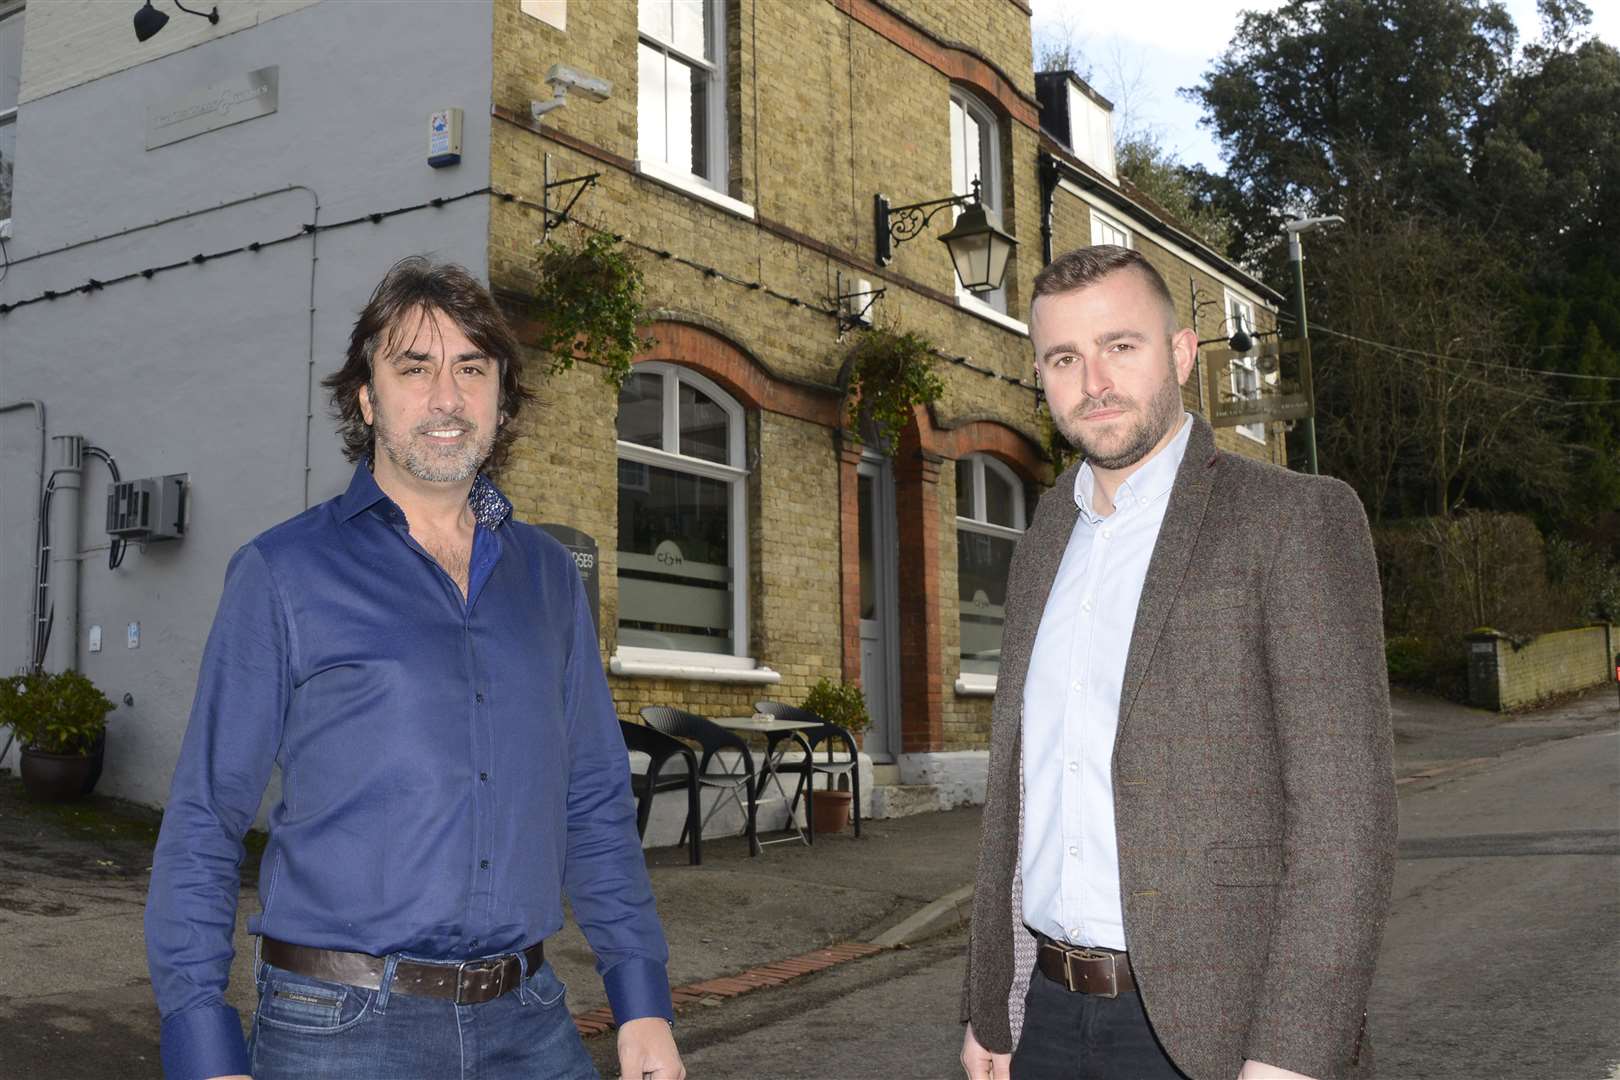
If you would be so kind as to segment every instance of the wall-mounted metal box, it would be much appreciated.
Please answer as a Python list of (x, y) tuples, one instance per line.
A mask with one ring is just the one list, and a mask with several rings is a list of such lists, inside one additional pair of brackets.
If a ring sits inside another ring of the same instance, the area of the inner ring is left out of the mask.
[(186, 516), (187, 474), (173, 474), (110, 484), (108, 488), (106, 530), (110, 535), (128, 540), (153, 541), (179, 538), (185, 533)]

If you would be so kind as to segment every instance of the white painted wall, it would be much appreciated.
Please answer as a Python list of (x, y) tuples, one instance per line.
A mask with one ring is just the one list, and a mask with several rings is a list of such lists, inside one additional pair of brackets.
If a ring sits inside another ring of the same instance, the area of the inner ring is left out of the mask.
[[(167, 25), (145, 42), (137, 42), (133, 30), (133, 17), (142, 4), (113, 0), (29, 0), (25, 14), (27, 43), (19, 101), (24, 103), (191, 48), (210, 43), (310, 5), (318, 0), (225, 0), (217, 5), (219, 23), (178, 11), (169, 0), (155, 0), (155, 8), (171, 16)], [(215, 0), (187, 3), (187, 7), (205, 12), (216, 7)]]
[[(121, 570), (106, 567), (104, 504), (107, 476), (98, 462), (86, 471), (79, 665), (115, 702), (128, 692), (136, 703), (112, 713), (109, 758), (99, 790), (154, 804), (164, 800), (195, 685), (196, 668), (231, 552), (255, 534), (305, 508), (311, 502), (339, 493), (350, 477), (317, 385), (309, 440), (310, 383), (338, 367), (354, 317), (387, 267), (404, 255), (427, 251), (487, 274), (488, 197), (357, 226), (14, 310), (0, 317), (0, 401), (44, 399), (51, 435), (78, 433), (115, 455), (126, 478), (190, 472), (192, 529), (183, 541), (128, 552)], [(20, 107), (14, 229), (0, 300), (5, 303), (189, 257), (298, 232), (320, 200), (320, 221), (333, 222), (488, 186), (491, 18), (487, 3), (322, 3), (30, 100)], [(39, 444), (30, 411), (0, 413), (0, 671), (25, 663)], [(145, 107), (270, 64), (280, 68), (279, 112), (156, 149), (145, 151)], [(447, 106), (465, 110), (464, 160), (438, 171), (425, 165), (428, 113)], [(59, 14), (48, 2), (30, 9), (24, 72), (37, 70), (35, 27)], [(84, 640), (92, 623), (103, 626), (104, 651), (88, 654)], [(135, 4), (60, 5), (118, 9), (126, 33)], [(140, 649), (126, 649), (124, 627), (141, 622)], [(202, 20), (176, 13), (161, 37)]]

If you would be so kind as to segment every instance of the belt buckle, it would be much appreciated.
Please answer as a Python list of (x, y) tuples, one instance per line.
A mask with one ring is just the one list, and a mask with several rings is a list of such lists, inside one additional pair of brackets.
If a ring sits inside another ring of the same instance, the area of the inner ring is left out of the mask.
[(464, 961), (458, 964), (456, 970), (456, 1004), (462, 1004), (466, 1003), (464, 999), (466, 990), (464, 978), (469, 971), (475, 974), (497, 973), (501, 968), (505, 958), (483, 958)]
[(1107, 977), (1108, 990), (1084, 990), (1094, 996), (1112, 999), (1119, 996), (1117, 965), (1119, 955), (1105, 950), (1086, 948), (1078, 948), (1065, 954), (1065, 972), (1068, 988), (1072, 992), (1083, 989), (1075, 985), (1073, 961), (1077, 959), (1087, 961), (1108, 960)]

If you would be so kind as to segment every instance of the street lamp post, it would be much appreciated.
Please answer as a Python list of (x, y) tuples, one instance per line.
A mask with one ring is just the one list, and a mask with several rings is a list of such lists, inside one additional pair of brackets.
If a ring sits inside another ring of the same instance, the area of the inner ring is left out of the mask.
[(1294, 282), (1293, 304), (1297, 338), (1300, 344), (1301, 380), (1309, 396), (1310, 412), (1303, 420), (1307, 443), (1308, 470), (1314, 475), (1319, 473), (1315, 420), (1316, 407), (1308, 337), (1301, 234), (1332, 224), (1343, 224), (1344, 220), (1339, 214), (1298, 219), (1287, 222), (1283, 227), (1289, 238), (1289, 256)]

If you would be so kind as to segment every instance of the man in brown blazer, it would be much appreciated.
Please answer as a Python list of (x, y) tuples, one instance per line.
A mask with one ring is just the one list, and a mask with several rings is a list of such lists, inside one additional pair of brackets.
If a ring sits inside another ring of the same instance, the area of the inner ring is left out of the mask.
[(1044, 496), (1011, 564), (965, 989), (963, 1064), (970, 1078), (1169, 1078), (1364, 1077), (1372, 1073), (1364, 1011), (1392, 884), (1396, 822), (1380, 592), (1366, 516), (1348, 486), (1217, 451), (1209, 425), (1182, 410), (1180, 391), (1196, 359), (1196, 334), (1178, 326), (1165, 282), (1136, 251), (1102, 245), (1067, 253), (1037, 275), (1030, 322), (1037, 371), (1059, 429), (1085, 457)]

